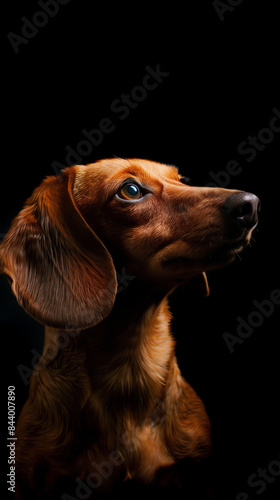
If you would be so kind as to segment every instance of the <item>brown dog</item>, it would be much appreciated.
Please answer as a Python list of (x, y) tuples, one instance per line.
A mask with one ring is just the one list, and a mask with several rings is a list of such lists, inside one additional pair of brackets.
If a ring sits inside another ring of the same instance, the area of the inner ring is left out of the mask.
[[(211, 445), (210, 424), (202, 402), (180, 373), (174, 353), (174, 342), (169, 327), (171, 317), (166, 299), (175, 287), (188, 282), (208, 295), (208, 286), (204, 272), (229, 263), (248, 243), (258, 219), (259, 201), (255, 195), (234, 190), (189, 186), (175, 167), (138, 159), (109, 159), (85, 166), (80, 165), (67, 168), (60, 177), (49, 177), (38, 187), (14, 221), (0, 248), (1, 270), (8, 276), (19, 304), (36, 319), (46, 325), (44, 352), (31, 380), (29, 398), (22, 411), (17, 426), (17, 498), (54, 498), (61, 482), (69, 477), (75, 480), (79, 499), (79, 488), (93, 490), (111, 487), (118, 481), (133, 478), (149, 483), (160, 468), (170, 466), (186, 456), (198, 461), (208, 455)], [(121, 278), (122, 286), (118, 288), (117, 277)]]

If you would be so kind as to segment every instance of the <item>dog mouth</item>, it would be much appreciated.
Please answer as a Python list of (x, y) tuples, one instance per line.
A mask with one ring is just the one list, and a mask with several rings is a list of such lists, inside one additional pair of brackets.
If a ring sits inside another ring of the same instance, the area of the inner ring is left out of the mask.
[(244, 250), (244, 249), (250, 242), (246, 239), (240, 239), (233, 242), (224, 243), (208, 251), (207, 254), (201, 256), (197, 255), (191, 256), (183, 255), (170, 258), (166, 258), (163, 263), (164, 266), (182, 266), (192, 268), (200, 267), (204, 270), (210, 269), (213, 267), (219, 267), (227, 264), (233, 261), (238, 254)]
[(213, 264), (218, 264), (222, 265), (232, 261), (238, 254), (244, 250), (250, 241), (242, 239), (244, 240), (238, 240), (233, 243), (230, 243), (223, 245), (207, 255), (207, 257), (203, 260), (210, 265)]

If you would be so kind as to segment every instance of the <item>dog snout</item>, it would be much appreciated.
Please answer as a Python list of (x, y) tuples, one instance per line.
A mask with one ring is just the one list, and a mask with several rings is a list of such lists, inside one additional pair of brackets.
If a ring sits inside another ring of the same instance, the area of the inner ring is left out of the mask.
[(239, 227), (244, 228), (250, 230), (257, 224), (258, 220), (258, 215), (260, 211), (260, 202), (259, 198), (255, 195), (251, 193), (245, 192), (239, 192), (233, 194), (228, 197), (222, 206), (222, 210), (228, 221), (232, 222), (239, 225)]

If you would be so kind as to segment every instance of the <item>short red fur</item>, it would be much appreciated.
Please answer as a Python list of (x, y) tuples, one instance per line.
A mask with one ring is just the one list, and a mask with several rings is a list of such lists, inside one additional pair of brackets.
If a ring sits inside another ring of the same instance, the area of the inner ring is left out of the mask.
[[(148, 483), (154, 480), (158, 471), (188, 456), (198, 462), (209, 455), (211, 448), (211, 427), (203, 403), (181, 374), (175, 356), (175, 343), (170, 330), (171, 317), (167, 301), (168, 295), (179, 285), (188, 283), (207, 296), (208, 288), (205, 271), (227, 264), (249, 241), (252, 230), (245, 231), (238, 249), (227, 250), (234, 238), (220, 208), (228, 197), (239, 191), (186, 185), (175, 167), (144, 160), (114, 158), (85, 166), (79, 165), (67, 168), (60, 177), (49, 177), (37, 188), (15, 220), (0, 247), (1, 269), (10, 279), (12, 288), (20, 305), (45, 326), (45, 349), (31, 379), (29, 397), (17, 422), (17, 499), (54, 498), (66, 480), (81, 480), (93, 484), (101, 464), (108, 463), (99, 489), (113, 489), (120, 480), (135, 479)], [(141, 191), (141, 199), (123, 199), (120, 190), (125, 180)]]

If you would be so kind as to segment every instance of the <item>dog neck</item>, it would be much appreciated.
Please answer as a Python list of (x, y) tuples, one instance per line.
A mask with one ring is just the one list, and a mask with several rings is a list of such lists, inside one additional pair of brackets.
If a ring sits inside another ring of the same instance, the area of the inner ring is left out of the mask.
[[(166, 291), (154, 289), (150, 286), (135, 279), (124, 292), (118, 294), (114, 308), (108, 318), (101, 324), (84, 334), (87, 356), (87, 369), (90, 377), (93, 393), (100, 395), (99, 400), (111, 407), (119, 408), (120, 404), (125, 403), (128, 413), (141, 422), (147, 413), (151, 412), (156, 399), (162, 397), (162, 389), (165, 384), (171, 359), (174, 349), (174, 342), (170, 333), (170, 326), (171, 316), (167, 305)], [(96, 355), (97, 351), (103, 355)]]
[[(100, 404), (113, 415), (114, 410), (118, 411), (121, 404), (125, 407), (130, 416), (140, 421), (151, 411), (156, 400), (162, 398), (162, 391), (166, 381), (171, 360), (174, 353), (174, 342), (170, 332), (171, 315), (168, 308), (167, 297), (170, 290), (160, 290), (135, 278), (123, 291), (117, 294), (115, 305), (109, 316), (100, 324), (80, 332), (63, 332), (46, 327), (45, 347), (43, 355), (36, 368), (40, 370), (40, 365), (47, 377), (67, 377), (70, 370), (76, 369), (75, 384), (79, 384), (79, 376), (86, 380), (87, 392), (84, 396), (84, 402), (91, 400), (91, 405), (100, 409)], [(56, 336), (57, 354), (54, 359), (47, 360), (50, 343)], [(60, 348), (60, 338), (62, 342)]]
[[(123, 360), (125, 365), (133, 365), (134, 361), (143, 365), (144, 361), (153, 359), (157, 364), (157, 349), (161, 350), (162, 342), (166, 350), (166, 341), (170, 343), (170, 327), (171, 315), (168, 308), (167, 297), (170, 292), (169, 290), (161, 290), (154, 287), (135, 278), (126, 289), (118, 293), (116, 299), (114, 307), (110, 314), (103, 322), (96, 326), (84, 331), (81, 336), (83, 344), (86, 344), (94, 357), (96, 350), (101, 351), (106, 357), (108, 362), (107, 367), (113, 362), (121, 366)], [(158, 359), (159, 364), (162, 364), (162, 360)], [(170, 347), (166, 351), (170, 354)]]

